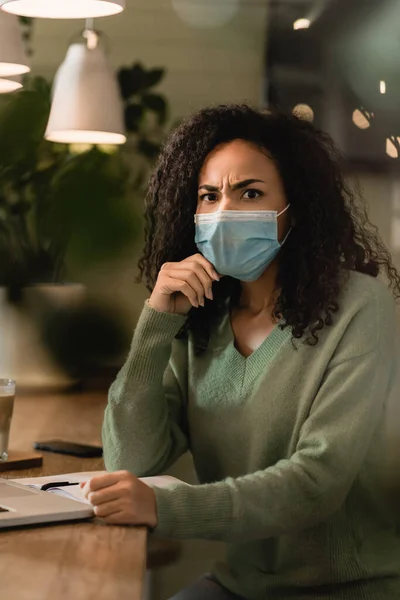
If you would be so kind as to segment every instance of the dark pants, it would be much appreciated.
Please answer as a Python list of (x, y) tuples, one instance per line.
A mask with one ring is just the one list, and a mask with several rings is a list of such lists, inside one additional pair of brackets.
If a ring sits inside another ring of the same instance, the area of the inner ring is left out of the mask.
[(243, 599), (224, 588), (213, 578), (211, 574), (206, 574), (200, 578), (188, 587), (174, 595), (170, 600), (243, 600)]

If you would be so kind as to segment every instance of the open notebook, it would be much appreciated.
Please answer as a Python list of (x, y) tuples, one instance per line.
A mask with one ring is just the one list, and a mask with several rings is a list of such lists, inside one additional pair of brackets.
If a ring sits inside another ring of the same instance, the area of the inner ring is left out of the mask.
[[(94, 471), (92, 472), (72, 473), (43, 477), (13, 479), (12, 481), (38, 489), (45, 485), (54, 483), (54, 487), (47, 487), (46, 491), (52, 493), (84, 503), (89, 504), (88, 500), (84, 498), (82, 490), (79, 485), (73, 485), (65, 487), (57, 487), (57, 483), (64, 482), (68, 482), (74, 484), (78, 484), (82, 482), (86, 482), (93, 477), (106, 474), (106, 471)], [(165, 487), (179, 480), (170, 476), (158, 476), (156, 477), (140, 478), (143, 482), (150, 486)]]

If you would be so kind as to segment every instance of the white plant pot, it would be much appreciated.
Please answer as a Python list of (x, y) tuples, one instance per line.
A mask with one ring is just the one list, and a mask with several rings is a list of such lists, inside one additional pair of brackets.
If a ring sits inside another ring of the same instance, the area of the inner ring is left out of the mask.
[(50, 389), (58, 390), (66, 388), (78, 382), (69, 377), (54, 361), (44, 346), (42, 342), (32, 314), (43, 304), (43, 297), (54, 307), (66, 308), (83, 301), (85, 290), (82, 285), (40, 285), (24, 289), (24, 310), (7, 300), (7, 292), (5, 288), (0, 287), (0, 378), (9, 378), (16, 381), (18, 389)]

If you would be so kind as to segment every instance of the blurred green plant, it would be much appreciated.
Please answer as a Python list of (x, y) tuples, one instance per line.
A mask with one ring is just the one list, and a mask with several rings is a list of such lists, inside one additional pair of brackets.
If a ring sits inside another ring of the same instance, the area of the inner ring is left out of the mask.
[(165, 134), (165, 124), (167, 117), (167, 102), (163, 96), (149, 91), (164, 78), (164, 69), (145, 69), (138, 62), (130, 68), (124, 67), (118, 73), (129, 143), (126, 150), (99, 147), (79, 148), (47, 142), (44, 137), (50, 109), (51, 85), (45, 78), (27, 76), (23, 91), (0, 98), (0, 285), (9, 288), (11, 297), (17, 296), (20, 289), (32, 283), (63, 282), (67, 276), (66, 265), (89, 268), (117, 256), (137, 236), (139, 219), (127, 197), (140, 194), (148, 171), (158, 153)]
[[(147, 141), (148, 137), (143, 129), (143, 126), (149, 113), (153, 114), (156, 118), (157, 123), (159, 127), (165, 126), (168, 113), (168, 107), (166, 99), (162, 94), (151, 91), (153, 87), (159, 84), (165, 76), (165, 70), (161, 68), (156, 68), (147, 70), (138, 62), (129, 67), (123, 67), (118, 72), (118, 79), (122, 97), (124, 102), (125, 116), (125, 122), (127, 131), (137, 134), (138, 149), (140, 149), (143, 141)], [(158, 144), (153, 150), (148, 152), (147, 155), (151, 160), (158, 152), (160, 148)], [(154, 128), (152, 132), (154, 135)]]
[[(120, 256), (138, 236), (141, 223), (132, 200), (142, 195), (144, 182), (165, 134), (167, 103), (163, 96), (149, 91), (165, 76), (162, 69), (146, 70), (136, 63), (132, 68), (122, 68), (118, 75), (124, 105), (128, 139), (126, 148), (93, 147), (83, 148), (47, 142), (44, 138), (51, 102), (51, 84), (42, 77), (26, 76), (23, 90), (0, 98), (0, 285), (7, 288), (9, 301), (18, 301), (23, 309), (23, 288), (42, 283), (64, 283), (70, 279), (67, 273), (89, 270)], [(57, 361), (74, 376), (82, 374), (87, 365), (101, 357), (107, 359), (121, 351), (121, 344), (127, 341), (117, 315), (112, 311), (87, 303), (75, 309), (52, 310), (50, 306), (44, 319), (40, 314), (35, 317), (44, 341)], [(82, 338), (90, 341), (83, 345)], [(90, 335), (95, 330), (98, 336)]]
[(148, 179), (149, 171), (160, 151), (166, 136), (166, 125), (168, 117), (168, 103), (164, 95), (153, 90), (165, 78), (165, 70), (161, 68), (146, 69), (139, 61), (129, 67), (122, 67), (117, 74), (122, 98), (124, 105), (125, 124), (128, 135), (128, 142), (125, 149), (134, 159), (135, 166), (132, 170), (135, 188), (143, 192)]
[(77, 155), (72, 153), (67, 146), (49, 143), (43, 139), (50, 109), (50, 85), (41, 78), (33, 78), (25, 90), (2, 99), (0, 107), (0, 285), (9, 288), (11, 298), (15, 298), (23, 287), (32, 283), (61, 282), (65, 280), (67, 263), (87, 268), (118, 255), (135, 237), (137, 229), (133, 211), (127, 200), (127, 187), (129, 179), (129, 170), (119, 152), (107, 153), (96, 147)]

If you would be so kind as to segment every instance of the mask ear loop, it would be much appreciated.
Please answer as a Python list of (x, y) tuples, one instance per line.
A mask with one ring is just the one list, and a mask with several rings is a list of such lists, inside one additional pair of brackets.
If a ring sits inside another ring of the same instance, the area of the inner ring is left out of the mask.
[[(280, 241), (280, 246), (283, 246), (287, 240), (293, 228), (294, 227), (290, 227), (290, 228), (283, 241), (281, 243)], [(289, 203), (277, 216), (277, 218), (283, 214), (289, 209), (290, 205)]]
[(292, 204), (288, 204), (281, 212), (277, 214), (277, 218), (279, 217), (287, 211), (291, 205)]
[(280, 246), (283, 246), (287, 240), (293, 228), (294, 227), (290, 227), (290, 228), (283, 241), (281, 243), (280, 241)]

